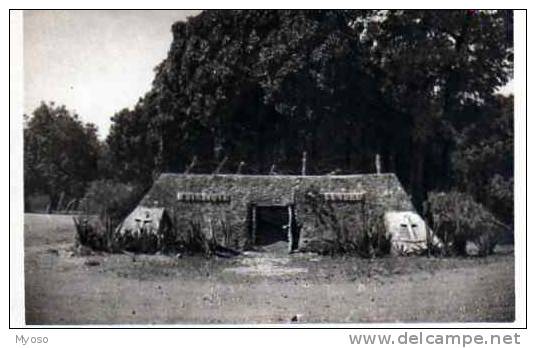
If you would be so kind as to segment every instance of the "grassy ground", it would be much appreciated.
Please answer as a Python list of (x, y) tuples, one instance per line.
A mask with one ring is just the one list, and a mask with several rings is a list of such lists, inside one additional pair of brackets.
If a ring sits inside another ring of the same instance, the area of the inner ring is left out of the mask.
[(25, 292), (27, 324), (112, 324), (243, 323), (289, 323), (293, 318), (300, 322), (450, 322), (514, 321), (514, 257), (511, 251), (484, 258), (437, 258), (415, 257), (368, 260), (350, 257), (324, 257), (306, 254), (251, 253), (231, 259), (192, 257), (177, 258), (160, 255), (105, 255), (76, 256), (72, 252), (74, 229), (71, 217), (26, 214), (25, 219)]

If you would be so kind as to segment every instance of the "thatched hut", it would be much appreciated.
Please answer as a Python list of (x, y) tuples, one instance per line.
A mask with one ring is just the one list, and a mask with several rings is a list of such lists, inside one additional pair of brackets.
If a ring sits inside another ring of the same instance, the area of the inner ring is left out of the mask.
[[(121, 234), (130, 233), (134, 236), (139, 236), (134, 231), (140, 231), (148, 226), (158, 236), (160, 241), (178, 239), (196, 231), (223, 246), (235, 249), (243, 249), (278, 242), (288, 243), (288, 251), (306, 249), (313, 243), (321, 241), (355, 242), (363, 239), (370, 230), (372, 220), (384, 222), (383, 217), (386, 212), (395, 211), (415, 212), (411, 201), (395, 175), (387, 173), (383, 174), (305, 176), (283, 175), (242, 175), (218, 174), (214, 175), (186, 174), (162, 174), (156, 181), (137, 207), (127, 218), (116, 233)], [(160, 221), (165, 217), (169, 220), (169, 228), (162, 229)]]

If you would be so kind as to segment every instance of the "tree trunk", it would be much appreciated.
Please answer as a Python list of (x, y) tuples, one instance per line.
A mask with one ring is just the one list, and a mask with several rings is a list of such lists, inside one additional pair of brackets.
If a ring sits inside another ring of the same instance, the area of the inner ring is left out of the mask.
[(351, 128), (350, 127), (346, 127), (345, 131), (345, 135), (344, 158), (344, 162), (345, 162), (344, 166), (347, 170), (352, 168), (351, 167), (352, 146), (351, 132)]
[(263, 120), (266, 115), (263, 107), (258, 116), (257, 135), (256, 153), (257, 161), (257, 169), (260, 175), (264, 171), (265, 154), (265, 126), (264, 128)]
[(47, 210), (46, 213), (49, 214), (56, 210), (59, 198), (60, 197), (56, 194), (49, 194), (49, 203), (46, 210)]
[(158, 176), (162, 173), (164, 165), (164, 137), (163, 132), (160, 128), (159, 134), (160, 132), (158, 147), (158, 152), (155, 158), (155, 163), (152, 175), (153, 181), (157, 179)]
[(410, 183), (412, 198), (417, 210), (420, 211), (424, 195), (425, 188), (424, 187), (424, 169), (425, 149), (425, 145), (422, 141), (418, 140), (413, 140), (412, 148), (413, 146), (412, 157), (410, 175)]

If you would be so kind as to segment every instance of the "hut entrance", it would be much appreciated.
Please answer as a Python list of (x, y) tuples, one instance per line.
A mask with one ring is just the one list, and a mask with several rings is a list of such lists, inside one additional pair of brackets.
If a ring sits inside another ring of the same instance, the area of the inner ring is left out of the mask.
[(296, 230), (294, 220), (294, 209), (293, 205), (252, 205), (251, 209), (252, 223), (251, 227), (252, 239), (255, 245), (261, 247), (266, 251), (283, 252), (288, 252), (297, 248), (297, 241)]

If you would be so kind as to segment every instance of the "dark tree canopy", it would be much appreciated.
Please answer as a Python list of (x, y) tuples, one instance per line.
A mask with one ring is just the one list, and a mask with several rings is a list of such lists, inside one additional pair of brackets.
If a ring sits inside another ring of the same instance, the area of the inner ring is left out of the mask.
[(49, 196), (51, 200), (51, 208), (55, 209), (60, 197), (69, 198), (78, 198), (83, 196), (87, 184), (98, 176), (98, 161), (101, 149), (101, 145), (98, 140), (96, 127), (92, 124), (84, 124), (79, 120), (77, 115), (70, 112), (63, 106), (57, 106), (52, 103), (48, 104), (43, 103), (29, 116), (25, 115), (24, 136), (24, 189), (25, 197), (35, 194), (44, 194)]
[[(308, 174), (373, 172), (375, 154), (381, 154), (383, 170), (397, 173), (418, 204), (428, 191), (462, 185), (476, 193), (464, 180), (479, 162), (461, 160), (459, 155), (476, 146), (477, 138), (469, 129), (485, 124), (502, 139), (510, 134), (495, 123), (513, 116), (499, 100), (495, 92), (511, 78), (513, 65), (512, 16), (510, 11), (376, 11), (302, 10), (296, 11), (251, 10), (247, 11), (206, 11), (197, 16), (173, 25), (173, 39), (167, 58), (157, 66), (152, 88), (132, 110), (124, 110), (114, 115), (112, 129), (107, 141), (110, 157), (121, 180), (148, 183), (161, 171), (183, 171), (195, 155), (198, 163), (193, 172), (212, 172), (223, 158), (228, 157), (222, 172), (235, 172), (241, 161), (245, 162), (242, 173), (267, 173), (273, 164), (280, 173), (299, 173), (302, 152), (308, 152)], [(491, 168), (486, 183), (497, 174), (506, 182), (510, 179), (508, 167), (512, 165), (504, 148), (496, 154), (507, 159), (498, 167)], [(481, 194), (481, 200), (489, 200), (489, 196)]]
[[(428, 189), (447, 184), (451, 174), (448, 157), (460, 129), (468, 121), (466, 109), (479, 109), (494, 99), (497, 88), (505, 84), (511, 78), (513, 61), (512, 50), (512, 41), (508, 31), (511, 26), (511, 18), (508, 11), (378, 11), (370, 20), (366, 20), (362, 37), (371, 47), (371, 58), (377, 71), (376, 78), (385, 97), (384, 102), (396, 109), (402, 120), (409, 128), (404, 134), (409, 140), (406, 149), (390, 145), (391, 149), (399, 149), (410, 156), (405, 169), (396, 166), (408, 183), (413, 194), (419, 198)], [(400, 154), (395, 153), (395, 158), (401, 158)]]
[(457, 146), (452, 155), (452, 161), (455, 172), (457, 186), (469, 193), (479, 201), (487, 203), (490, 208), (504, 223), (513, 224), (514, 182), (513, 183), (514, 162), (513, 97), (503, 97), (499, 96), (488, 104), (475, 116), (475, 120), (464, 128), (457, 139)]

